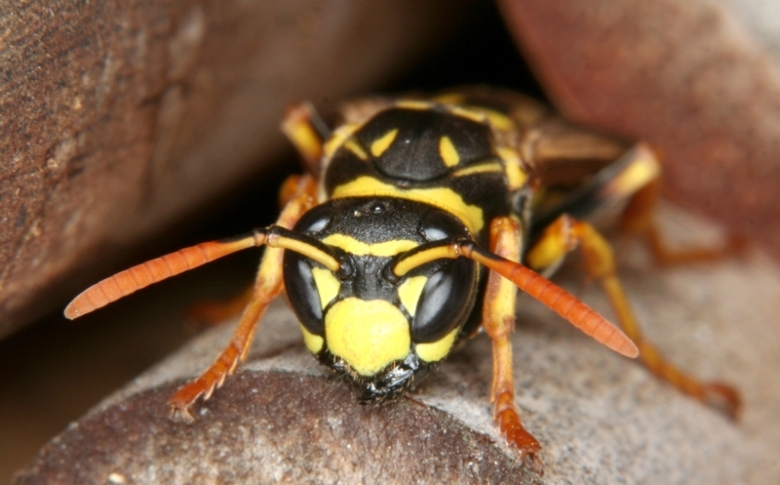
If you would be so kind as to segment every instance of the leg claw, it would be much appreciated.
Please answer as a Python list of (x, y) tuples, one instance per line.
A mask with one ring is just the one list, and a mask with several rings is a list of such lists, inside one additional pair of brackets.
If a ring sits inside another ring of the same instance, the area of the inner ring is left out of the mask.
[(709, 382), (704, 384), (705, 394), (703, 398), (704, 403), (723, 413), (732, 420), (737, 420), (742, 406), (741, 398), (738, 392), (732, 387), (720, 382)]

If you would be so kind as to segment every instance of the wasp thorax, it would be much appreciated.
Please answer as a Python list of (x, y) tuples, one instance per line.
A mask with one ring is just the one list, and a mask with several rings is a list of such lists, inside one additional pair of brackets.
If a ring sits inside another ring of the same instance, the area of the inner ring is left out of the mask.
[(284, 265), (284, 280), (289, 300), (301, 323), (307, 347), (324, 363), (350, 377), (362, 386), (367, 400), (393, 394), (407, 386), (420, 371), (444, 359), (451, 349), (460, 329), (473, 308), (477, 284), (476, 263), (467, 259), (443, 259), (426, 262), (399, 278), (390, 277), (393, 261), (424, 244), (441, 240), (471, 237), (463, 223), (453, 216), (435, 207), (419, 202), (394, 198), (346, 198), (332, 200), (311, 210), (301, 218), (293, 230), (321, 241), (351, 269), (348, 275), (335, 274), (320, 264), (296, 252), (286, 251)]

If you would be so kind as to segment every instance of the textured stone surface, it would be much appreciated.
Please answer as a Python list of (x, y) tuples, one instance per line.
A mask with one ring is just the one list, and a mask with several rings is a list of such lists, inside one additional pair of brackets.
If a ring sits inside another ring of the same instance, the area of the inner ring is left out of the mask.
[[(227, 384), (217, 399), (202, 408), (198, 421), (191, 427), (172, 422), (164, 413), (166, 399), (175, 388), (167, 386), (138, 394), (74, 425), (45, 451), (44, 460), (27, 479), (20, 479), (17, 483), (69, 484), (74, 483), (104, 483), (108, 477), (124, 477), (124, 483), (455, 483), (529, 483), (521, 479), (525, 473), (486, 436), (473, 433), (444, 413), (409, 400), (381, 408), (369, 408), (358, 405), (346, 387), (327, 379), (289, 373), (256, 373), (242, 372)], [(74, 467), (60, 466), (62, 462), (80, 464)]]
[(554, 103), (571, 118), (611, 131), (657, 144), (666, 156), (665, 180), (667, 194), (682, 204), (724, 222), (763, 245), (776, 257), (780, 257), (780, 164), (777, 154), (780, 150), (780, 38), (776, 27), (780, 9), (777, 3), (764, 1), (700, 0), (681, 2), (670, 0), (591, 1), (587, 2), (515, 0), (499, 1), (509, 25)]
[(371, 3), (309, 0), (299, 2), (222, 0), (55, 2), (39, 0), (0, 7), (0, 254), (0, 336), (61, 303), (69, 296), (106, 273), (128, 247), (240, 182), (278, 155), (285, 144), (277, 126), (288, 103), (310, 98), (321, 105), (386, 80), (400, 69), (420, 59), (457, 24), (464, 2), (375, 1)]
[[(213, 329), (108, 399), (49, 443), (14, 483), (91, 483), (105, 483), (110, 472), (130, 483), (190, 483), (195, 476), (210, 484), (224, 480), (248, 483), (296, 482), (383, 483), (521, 483), (531, 478), (519, 470), (491, 423), (489, 403), (490, 344), (483, 334), (458, 351), (412, 394), (395, 405), (363, 409), (343, 383), (333, 378), (306, 353), (291, 313), (280, 302), (271, 309), (257, 334), (248, 364), (207, 402), (197, 404), (195, 426), (168, 422), (164, 401), (183, 377), (195, 375), (211, 362), (230, 337), (231, 328)], [(720, 378), (738, 385), (746, 403), (741, 421), (736, 425), (651, 377), (640, 365), (608, 352), (526, 297), (519, 304), (519, 325), (513, 337), (518, 404), (527, 427), (542, 442), (547, 470), (542, 483), (646, 484), (766, 484), (780, 481), (776, 452), (780, 443), (780, 384), (775, 376), (780, 364), (780, 336), (775, 317), (780, 311), (780, 267), (756, 251), (743, 259), (687, 268), (653, 269), (637, 245), (622, 240), (617, 246), (622, 262), (621, 277), (649, 336), (677, 363), (705, 378)], [(689, 218), (665, 210), (666, 233), (702, 235), (710, 242), (718, 234)], [(602, 293), (590, 285), (579, 294), (599, 311), (610, 314)], [(563, 275), (563, 283), (575, 292), (582, 278), (573, 270)], [(678, 238), (680, 243), (701, 243), (701, 239)]]

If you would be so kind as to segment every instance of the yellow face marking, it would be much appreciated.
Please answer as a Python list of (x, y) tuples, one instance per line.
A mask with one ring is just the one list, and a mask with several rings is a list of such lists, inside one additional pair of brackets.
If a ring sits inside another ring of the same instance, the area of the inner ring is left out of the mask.
[(432, 108), (433, 104), (427, 101), (411, 100), (403, 100), (395, 103), (395, 106), (401, 108), (405, 109), (426, 110)]
[(450, 106), (450, 112), (455, 115), (465, 118), (478, 123), (484, 123), (487, 117), (482, 113), (478, 111), (466, 108), (459, 106)]
[(501, 172), (504, 168), (500, 162), (489, 162), (491, 163), (486, 163), (472, 166), (457, 170), (452, 175), (455, 177), (459, 177), (477, 174), (482, 173)]
[(420, 343), (416, 344), (415, 349), (417, 354), (423, 361), (431, 363), (440, 361), (446, 357), (450, 351), (454, 343), (460, 329), (456, 328), (444, 337), (438, 341), (429, 343)]
[(398, 291), (399, 299), (407, 311), (412, 317), (415, 315), (419, 299), (423, 289), (428, 279), (426, 276), (415, 276), (407, 279), (404, 283), (399, 286)]
[(327, 269), (316, 267), (312, 269), (312, 274), (320, 299), (321, 306), (323, 309), (338, 295), (340, 288), (340, 283), (333, 273)]
[(405, 190), (382, 182), (370, 176), (361, 176), (354, 180), (336, 187), (333, 192), (332, 198), (360, 196), (394, 197), (426, 203), (442, 209), (458, 217), (472, 233), (478, 233), (484, 225), (483, 210), (478, 206), (466, 204), (460, 195), (448, 188), (438, 188)]
[(344, 234), (332, 234), (321, 241), (328, 245), (338, 247), (351, 254), (361, 256), (369, 255), (379, 257), (391, 257), (419, 246), (417, 242), (410, 240), (391, 240), (380, 243), (370, 244), (365, 243)]
[(361, 376), (373, 376), (394, 361), (403, 359), (410, 353), (411, 337), (408, 322), (399, 309), (384, 300), (373, 300), (367, 301), (352, 297), (336, 302), (325, 315), (325, 332), (328, 348), (333, 354), (343, 359)]
[(449, 137), (444, 136), (439, 139), (439, 153), (442, 159), (447, 167), (453, 167), (457, 165), (460, 161), (460, 157), (453, 143)]
[(507, 178), (508, 186), (509, 190), (516, 190), (524, 186), (528, 180), (528, 175), (523, 168), (521, 160), (517, 152), (509, 148), (504, 147), (500, 147), (496, 150), (504, 162), (504, 167)]
[(300, 325), (302, 332), (305, 345), (309, 349), (312, 354), (318, 354), (322, 348), (324, 343), (323, 337), (313, 334), (306, 329), (303, 325)]
[(372, 142), (370, 149), (371, 152), (374, 157), (379, 157), (388, 149), (395, 139), (398, 133), (398, 129), (394, 129), (389, 131), (384, 135)]

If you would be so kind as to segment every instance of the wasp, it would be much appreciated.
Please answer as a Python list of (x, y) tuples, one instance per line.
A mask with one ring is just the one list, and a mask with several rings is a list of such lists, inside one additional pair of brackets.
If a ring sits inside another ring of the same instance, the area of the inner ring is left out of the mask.
[[(492, 341), (493, 376), (490, 398), (497, 427), (523, 460), (541, 470), (540, 444), (523, 426), (515, 403), (510, 336), (515, 324), (517, 289), (537, 300), (600, 343), (625, 357), (638, 358), (649, 370), (683, 392), (734, 417), (741, 405), (737, 392), (722, 383), (701, 381), (672, 366), (642, 334), (617, 276), (612, 248), (588, 220), (603, 207), (627, 204), (632, 221), (651, 232), (650, 201), (660, 174), (659, 156), (646, 144), (633, 145), (572, 125), (541, 104), (515, 92), (475, 86), (430, 97), (373, 98), (347, 103), (342, 110), (342, 122), (332, 129), (305, 103), (289, 109), (281, 126), (306, 163), (308, 174), (288, 178), (281, 190), (283, 207), (276, 223), (230, 239), (199, 244), (132, 267), (94, 285), (75, 298), (64, 312), (71, 319), (92, 311), (144, 287), (242, 249), (266, 246), (251, 294), (228, 346), (202, 375), (179, 389), (168, 401), (175, 416), (191, 422), (190, 409), (199, 397), (207, 399), (246, 356), (256, 328), (270, 302), (284, 292), (299, 321), (305, 346), (322, 363), (344, 377), (359, 390), (362, 403), (380, 403), (400, 395), (443, 361), (456, 345), (482, 329)], [(618, 326), (548, 279), (570, 251), (580, 251), (586, 276), (600, 283), (614, 307)]]

